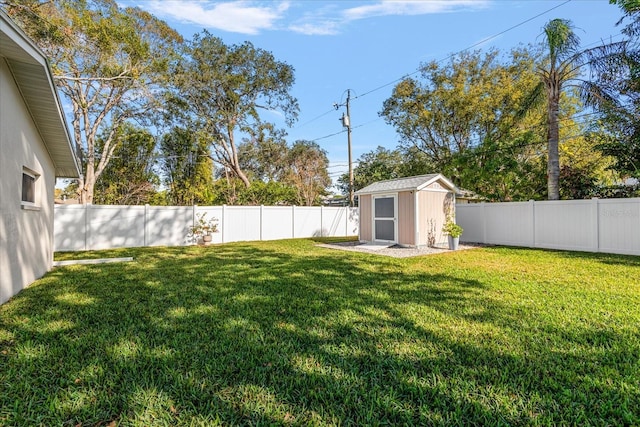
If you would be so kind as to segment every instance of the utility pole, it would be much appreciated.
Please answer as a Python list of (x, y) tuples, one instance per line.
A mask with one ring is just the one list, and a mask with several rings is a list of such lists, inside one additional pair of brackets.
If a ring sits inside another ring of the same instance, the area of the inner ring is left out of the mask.
[(349, 203), (350, 207), (354, 207), (354, 180), (352, 162), (351, 134), (350, 113), (350, 89), (347, 92), (346, 106), (347, 122), (348, 150), (349, 176)]
[(348, 153), (349, 175), (349, 206), (352, 207), (354, 206), (354, 183), (352, 155), (351, 142), (351, 135), (350, 112), (350, 88), (347, 91), (347, 98), (345, 104), (340, 104), (334, 103), (334, 107), (337, 109), (342, 106), (346, 106), (346, 115), (344, 112), (341, 118), (342, 125), (347, 129), (348, 141)]

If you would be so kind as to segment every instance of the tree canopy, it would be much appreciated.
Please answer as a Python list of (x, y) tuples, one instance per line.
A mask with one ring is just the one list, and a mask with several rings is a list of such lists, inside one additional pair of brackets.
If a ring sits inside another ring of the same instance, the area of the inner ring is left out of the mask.
[[(113, 136), (115, 148), (112, 158), (95, 184), (94, 204), (135, 205), (147, 204), (154, 201), (160, 181), (154, 169), (156, 164), (155, 138), (148, 130), (126, 123)], [(101, 149), (105, 141), (103, 135), (99, 135), (97, 139), (97, 148)], [(105, 129), (104, 134), (109, 135), (111, 130)]]
[(273, 126), (261, 117), (260, 111), (273, 110), (281, 111), (287, 123), (292, 124), (298, 113), (297, 100), (288, 93), (294, 82), (294, 69), (290, 65), (276, 60), (271, 52), (255, 47), (249, 41), (239, 45), (227, 45), (219, 38), (213, 36), (205, 30), (188, 43), (186, 51), (176, 70), (173, 81), (174, 85), (172, 100), (181, 118), (199, 133), (199, 137), (210, 143), (213, 159), (232, 176), (239, 179), (248, 187), (252, 184), (239, 163), (238, 142), (244, 136), (259, 141), (263, 138), (264, 132), (273, 131)]
[[(135, 7), (120, 8), (115, 0), (63, 0), (59, 1), (23, 0), (3, 2), (7, 11), (35, 41), (50, 59), (55, 81), (61, 91), (71, 102), (71, 117), (76, 153), (83, 168), (83, 173), (79, 180), (79, 195), (82, 203), (92, 203), (95, 183), (107, 166), (118, 145), (117, 133), (122, 125), (129, 120), (143, 120), (152, 111), (160, 107), (156, 93), (166, 81), (168, 68), (177, 47), (182, 41), (178, 33), (154, 16)], [(98, 147), (97, 136), (101, 134), (101, 142)]]

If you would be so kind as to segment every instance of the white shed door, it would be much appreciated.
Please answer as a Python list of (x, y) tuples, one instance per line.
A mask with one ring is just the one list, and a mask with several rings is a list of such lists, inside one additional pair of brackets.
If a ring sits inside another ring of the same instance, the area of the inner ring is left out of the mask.
[(374, 240), (379, 241), (392, 242), (396, 242), (397, 227), (396, 220), (397, 216), (396, 214), (397, 208), (396, 195), (391, 196), (379, 196), (373, 198), (373, 212), (374, 210), (373, 220)]

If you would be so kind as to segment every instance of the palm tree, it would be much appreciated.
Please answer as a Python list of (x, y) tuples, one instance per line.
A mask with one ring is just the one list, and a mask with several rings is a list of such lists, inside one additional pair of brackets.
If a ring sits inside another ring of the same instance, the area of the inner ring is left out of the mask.
[[(540, 80), (530, 96), (525, 108), (526, 111), (539, 102), (546, 101), (547, 116), (548, 170), (548, 200), (559, 200), (559, 177), (560, 173), (559, 150), (559, 118), (561, 93), (569, 87), (577, 88), (581, 98), (586, 106), (598, 107), (615, 105), (616, 101), (611, 88), (597, 82), (603, 83), (603, 76), (611, 72), (620, 61), (620, 53), (626, 48), (626, 42), (611, 43), (585, 50), (580, 50), (580, 40), (573, 30), (571, 21), (563, 19), (553, 19), (544, 26), (545, 49), (548, 49), (546, 59), (537, 70)], [(586, 66), (589, 66), (591, 80), (583, 78)]]

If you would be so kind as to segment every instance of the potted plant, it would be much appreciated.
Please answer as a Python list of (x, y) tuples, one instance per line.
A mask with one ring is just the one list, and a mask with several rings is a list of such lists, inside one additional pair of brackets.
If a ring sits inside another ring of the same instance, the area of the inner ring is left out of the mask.
[(450, 250), (457, 250), (459, 243), (459, 238), (463, 231), (462, 227), (455, 223), (454, 219), (450, 215), (446, 221), (442, 229), (443, 233), (448, 234), (448, 242)]
[(209, 244), (212, 240), (212, 234), (218, 231), (217, 218), (206, 219), (206, 213), (202, 213), (197, 215), (197, 219), (194, 225), (190, 229), (192, 235), (196, 242), (202, 241), (205, 244)]

